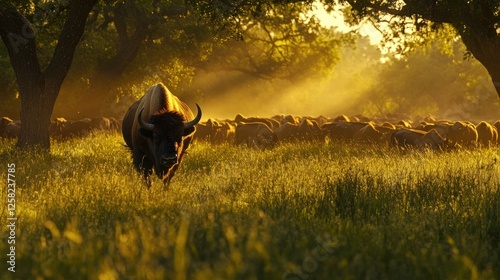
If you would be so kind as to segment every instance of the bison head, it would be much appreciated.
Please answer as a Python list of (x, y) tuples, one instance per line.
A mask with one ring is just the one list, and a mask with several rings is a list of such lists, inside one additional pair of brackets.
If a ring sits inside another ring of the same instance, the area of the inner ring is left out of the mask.
[(149, 143), (149, 150), (153, 153), (155, 172), (160, 178), (166, 175), (171, 167), (178, 163), (180, 154), (184, 151), (183, 145), (184, 143), (183, 138), (191, 134), (195, 131), (195, 125), (200, 121), (202, 114), (200, 107), (196, 104), (198, 111), (197, 116), (191, 121), (185, 122), (182, 114), (175, 111), (162, 110), (152, 115), (146, 123), (142, 118), (143, 107), (138, 114), (138, 123), (140, 127), (140, 131), (141, 135), (147, 138)]

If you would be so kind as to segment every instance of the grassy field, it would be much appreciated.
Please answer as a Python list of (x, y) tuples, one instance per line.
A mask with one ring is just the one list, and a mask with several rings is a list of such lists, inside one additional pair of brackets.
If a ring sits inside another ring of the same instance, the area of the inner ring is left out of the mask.
[[(445, 152), (401, 152), (385, 148), (372, 148), (335, 143), (313, 144), (283, 144), (272, 150), (262, 151), (228, 145), (216, 146), (200, 143), (193, 145), (168, 191), (163, 191), (161, 181), (155, 178), (151, 190), (146, 188), (132, 166), (130, 156), (119, 135), (100, 134), (87, 138), (53, 143), (51, 154), (20, 153), (12, 149), (13, 141), (0, 141), (0, 180), (2, 184), (1, 206), (2, 236), (0, 251), (2, 263), (0, 279), (500, 279), (500, 152), (498, 148)], [(8, 163), (15, 163), (16, 196), (15, 273), (8, 271), (7, 255), (10, 251), (7, 203)]]

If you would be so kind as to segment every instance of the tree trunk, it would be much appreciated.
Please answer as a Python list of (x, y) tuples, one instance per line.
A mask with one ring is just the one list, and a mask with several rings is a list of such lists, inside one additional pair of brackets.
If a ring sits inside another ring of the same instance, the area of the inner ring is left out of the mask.
[[(54, 96), (57, 96), (57, 91), (55, 94), (46, 93), (43, 87), (39, 86), (29, 90), (30, 94), (24, 94), (21, 103), (21, 129), (18, 141), (18, 147), (22, 149), (31, 149), (35, 147), (39, 147), (45, 150), (50, 149), (49, 130), (51, 114), (54, 106), (55, 100)], [(48, 98), (50, 96), (53, 98)]]
[(463, 42), (476, 59), (485, 67), (489, 74), (493, 84), (500, 99), (500, 37), (497, 35), (488, 34), (485, 32), (477, 31), (475, 32), (468, 31), (459, 33)]
[(141, 34), (141, 36), (133, 37), (128, 39), (124, 42), (120, 40), (120, 45), (117, 54), (107, 63), (103, 67), (99, 68), (91, 80), (90, 86), (88, 92), (84, 93), (87, 97), (87, 102), (80, 109), (84, 115), (90, 116), (93, 115), (106, 115), (106, 108), (109, 108), (104, 103), (103, 96), (107, 97), (109, 92), (114, 88), (131, 62), (133, 62), (137, 55), (139, 48), (146, 38), (146, 34)]
[(485, 67), (489, 74), (494, 87), (497, 93), (499, 98), (500, 98), (500, 48), (499, 48), (496, 54), (491, 55), (485, 59), (480, 60), (478, 57), (478, 59), (483, 65)]
[(70, 68), (75, 51), (79, 41), (84, 32), (86, 20), (97, 0), (88, 0), (86, 1), (70, 1), (68, 16), (61, 31), (52, 59), (43, 73), (38, 61), (35, 34), (28, 20), (9, 4), (0, 3), (0, 35), (8, 51), (11, 64), (15, 73), (21, 100), (21, 129), (17, 146), (23, 150), (32, 150), (38, 148), (50, 150), (49, 130), (51, 114), (61, 86)]
[(113, 23), (118, 36), (118, 41), (117, 52), (110, 60), (103, 63), (97, 70), (90, 80), (90, 86), (82, 91), (82, 96), (86, 96), (86, 101), (79, 109), (83, 114), (88, 116), (95, 115), (107, 115), (109, 106), (109, 98), (117, 95), (109, 94), (123, 78), (123, 74), (136, 58), (140, 49), (150, 35), (154, 34), (155, 30), (155, 25), (162, 24), (162, 21), (158, 21), (157, 16), (168, 17), (173, 17), (182, 15), (186, 15), (188, 7), (184, 0), (182, 4), (173, 4), (168, 8), (159, 10), (153, 15), (144, 12), (138, 4), (130, 3), (116, 3), (113, 8), (112, 13), (108, 17), (106, 23)]
[(488, 71), (490, 76), (492, 80), (492, 82), (499, 97), (500, 99), (500, 60), (497, 60), (497, 65), (491, 66), (487, 66), (483, 63)]
[[(149, 34), (149, 23), (138, 14), (127, 10), (124, 5), (116, 5), (113, 11), (113, 23), (117, 31), (118, 37), (118, 49), (116, 55), (97, 69), (96, 73), (91, 80), (90, 87), (87, 94), (88, 100), (81, 110), (87, 115), (104, 114), (107, 106), (103, 106), (103, 96), (108, 96), (109, 91), (114, 87), (116, 83), (121, 77), (127, 68), (135, 59), (141, 46)], [(133, 26), (127, 26), (126, 18), (131, 16), (134, 17)], [(135, 31), (130, 35), (128, 29), (132, 29)]]

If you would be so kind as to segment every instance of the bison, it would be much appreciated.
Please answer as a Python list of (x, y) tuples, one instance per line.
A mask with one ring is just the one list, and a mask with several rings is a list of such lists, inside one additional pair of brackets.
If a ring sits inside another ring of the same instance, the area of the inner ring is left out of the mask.
[(325, 125), (329, 127), (327, 127), (323, 126), (330, 131), (330, 138), (333, 140), (344, 140), (351, 141), (356, 133), (362, 128), (368, 124), (370, 123), (360, 122), (339, 122), (332, 125)]
[(7, 127), (9, 124), (14, 122), (13, 120), (7, 117), (2, 117), (0, 120), (0, 137), (7, 137), (7, 130), (6, 132)]
[(277, 143), (278, 139), (276, 135), (266, 124), (258, 122), (253, 123), (239, 123), (235, 130), (235, 142), (237, 145), (241, 144), (245, 144), (249, 147), (255, 147), (260, 149), (271, 148)]
[(216, 135), (221, 126), (217, 121), (212, 119), (208, 119), (205, 123), (198, 123), (196, 126), (196, 132), (193, 137), (193, 140), (197, 140), (210, 142), (210, 143), (214, 144), (215, 142)]
[(307, 119), (303, 119), (301, 123), (298, 126), (297, 131), (299, 139), (309, 141), (324, 141), (326, 136), (327, 136), (329, 132), (330, 131), (321, 129), (316, 121)]
[(227, 143), (233, 143), (235, 140), (235, 133), (236, 125), (232, 124), (228, 122), (225, 122), (221, 123), (219, 128), (216, 132), (214, 140), (214, 143), (218, 144)]
[(216, 130), (217, 132), (218, 127), (215, 127), (211, 126), (207, 123), (198, 123), (196, 126), (196, 132), (193, 137), (193, 140), (200, 141), (205, 141), (213, 143), (215, 138)]
[(134, 167), (139, 171), (143, 173), (144, 180), (148, 187), (152, 186), (150, 177), (153, 171), (153, 166), (156, 175), (163, 180), (164, 186), (167, 187), (179, 166), (196, 130), (195, 125), (201, 120), (202, 114), (200, 107), (196, 104), (198, 112), (195, 118), (192, 112), (188, 106), (174, 95), (161, 83), (151, 87), (146, 94), (132, 105), (125, 114), (122, 125), (122, 131), (123, 137), (132, 154)]
[(237, 123), (263, 123), (273, 130), (279, 127), (280, 123), (276, 120), (271, 118), (267, 118), (253, 117), (247, 118), (240, 114), (239, 114), (235, 117), (234, 122)]
[(430, 123), (424, 123), (426, 122), (422, 123), (418, 126), (416, 128), (417, 130), (430, 131), (430, 130), (435, 129), (441, 136), (446, 137), (447, 137), (449, 130), (452, 125), (452, 124), (446, 122)]
[(369, 144), (379, 144), (386, 143), (388, 135), (393, 132), (390, 128), (386, 128), (390, 133), (385, 133), (381, 130), (386, 127), (382, 127), (380, 131), (376, 126), (371, 123), (367, 123), (365, 126), (360, 129), (353, 135), (353, 139), (357, 142)]
[(74, 120), (68, 121), (63, 125), (63, 129), (61, 137), (65, 139), (76, 137), (84, 137), (89, 135), (92, 131), (91, 122), (90, 118), (83, 118), (79, 120)]
[(95, 117), (90, 119), (90, 126), (92, 130), (97, 131), (101, 130), (104, 131), (109, 131), (111, 128), (111, 122), (109, 118), (103, 117)]
[(400, 129), (391, 134), (390, 141), (391, 146), (406, 148), (415, 148), (420, 149), (429, 148), (433, 150), (445, 148), (449, 143), (434, 129), (427, 132), (425, 131), (403, 128), (405, 129)]
[(293, 123), (287, 122), (283, 124), (275, 131), (277, 138), (280, 142), (286, 141), (290, 141), (298, 138), (298, 126), (300, 125)]
[(490, 147), (497, 144), (498, 139), (498, 134), (496, 128), (492, 125), (487, 122), (483, 121), (482, 121), (476, 126), (476, 130), (478, 134), (478, 145), (482, 147)]
[(462, 147), (476, 147), (478, 138), (478, 134), (476, 129), (474, 125), (470, 123), (458, 121), (456, 122), (449, 128), (447, 137), (450, 142), (458, 145)]
[(497, 144), (500, 145), (500, 120), (497, 120), (493, 125), (494, 128), (496, 129), (498, 137), (497, 138)]
[(7, 138), (15, 138), (19, 137), (21, 126), (21, 125), (20, 121), (14, 121), (7, 117), (3, 117), (0, 121), (0, 137)]

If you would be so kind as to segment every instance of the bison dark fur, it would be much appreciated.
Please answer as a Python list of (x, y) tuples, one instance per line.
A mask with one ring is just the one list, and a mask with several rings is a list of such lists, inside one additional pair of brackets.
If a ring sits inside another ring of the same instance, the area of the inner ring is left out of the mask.
[(177, 170), (192, 139), (195, 129), (195, 125), (200, 121), (202, 113), (200, 107), (196, 104), (198, 111), (197, 117), (193, 118), (193, 113), (185, 103), (181, 101), (168, 90), (162, 83), (151, 87), (145, 95), (139, 100), (133, 103), (123, 118), (122, 131), (125, 142), (132, 152), (133, 159), (133, 163), (136, 169), (143, 174), (144, 179), (148, 186), (151, 186), (150, 176), (154, 170), (155, 174), (163, 181), (166, 187)]

